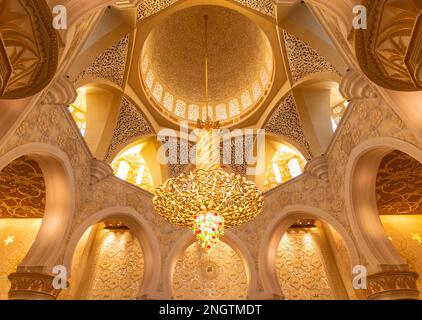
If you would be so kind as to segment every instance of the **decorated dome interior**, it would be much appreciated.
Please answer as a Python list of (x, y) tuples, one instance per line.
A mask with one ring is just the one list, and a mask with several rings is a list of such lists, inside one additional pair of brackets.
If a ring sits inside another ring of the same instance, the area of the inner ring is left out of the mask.
[[(266, 36), (254, 22), (234, 10), (218, 6), (194, 6), (175, 13), (153, 29), (145, 42), (142, 54), (141, 65), (142, 78), (148, 92), (161, 107), (181, 119), (192, 121), (208, 118), (223, 121), (236, 117), (252, 108), (262, 100), (271, 84), (273, 69), (273, 56), (271, 47)], [(206, 50), (208, 58), (209, 109), (205, 105), (205, 60)], [(205, 40), (205, 23), (204, 16), (207, 16), (207, 30), (208, 46)]]

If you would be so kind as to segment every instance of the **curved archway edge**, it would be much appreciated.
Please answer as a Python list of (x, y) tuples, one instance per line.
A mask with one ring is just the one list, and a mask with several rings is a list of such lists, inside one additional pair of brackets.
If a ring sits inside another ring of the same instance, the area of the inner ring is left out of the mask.
[(149, 224), (135, 209), (128, 207), (111, 207), (99, 211), (86, 218), (83, 223), (76, 228), (66, 248), (63, 263), (69, 272), (69, 276), (71, 270), (73, 255), (77, 245), (82, 236), (89, 227), (103, 221), (108, 218), (116, 218), (122, 221), (133, 233), (140, 243), (142, 248), (145, 266), (143, 282), (139, 290), (138, 297), (144, 297), (147, 295), (155, 293), (160, 279), (160, 273), (156, 266), (161, 266), (161, 257), (158, 242)]
[(0, 171), (11, 162), (20, 157), (24, 156), (28, 156), (37, 161), (42, 171), (44, 179), (46, 192), (46, 201), (44, 215), (42, 224), (35, 240), (29, 251), (19, 266), (19, 268), (42, 267), (43, 271), (50, 272), (52, 267), (57, 263), (65, 239), (69, 231), (73, 219), (75, 204), (75, 184), (73, 170), (68, 157), (66, 153), (54, 146), (42, 143), (29, 143), (11, 150), (0, 157)]
[(368, 267), (370, 271), (375, 272), (382, 271), (384, 265), (391, 265), (397, 268), (407, 268), (407, 264), (404, 260), (398, 253), (387, 236), (379, 217), (376, 201), (375, 187), (378, 169), (383, 157), (394, 150), (398, 150), (407, 154), (422, 163), (422, 150), (415, 146), (407, 142), (395, 138), (387, 137), (374, 138), (369, 139), (355, 147), (352, 151), (346, 167), (345, 190), (345, 200), (347, 215), (360, 252), (364, 252), (368, 262)]
[[(249, 285), (248, 288), (248, 299), (256, 299), (257, 295), (257, 273), (255, 267), (254, 260), (247, 247), (232, 231), (225, 231), (225, 233), (223, 241), (239, 254), (239, 255), (243, 261), (245, 267)], [(163, 267), (163, 288), (165, 299), (171, 299), (172, 295), (172, 284), (173, 272), (177, 262), (178, 257), (193, 243), (195, 242), (192, 232), (188, 231), (182, 236), (179, 239), (173, 246)]]
[(275, 254), (281, 238), (285, 234), (292, 224), (296, 222), (298, 218), (314, 218), (330, 225), (339, 233), (345, 244), (348, 250), (349, 259), (352, 266), (361, 264), (361, 259), (354, 243), (351, 237), (341, 223), (328, 213), (318, 208), (304, 205), (289, 205), (275, 215), (268, 225), (269, 226), (265, 231), (261, 241), (259, 252), (259, 274), (262, 281), (263, 288), (267, 295), (278, 296), (283, 296), (282, 292), (278, 283), (275, 271)]

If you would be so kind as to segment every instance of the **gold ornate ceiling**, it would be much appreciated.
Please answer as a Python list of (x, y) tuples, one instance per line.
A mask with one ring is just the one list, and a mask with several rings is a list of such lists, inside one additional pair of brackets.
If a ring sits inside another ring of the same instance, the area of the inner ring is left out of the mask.
[(13, 1), (0, 1), (0, 99), (18, 99), (34, 95), (44, 88), (52, 79), (57, 67), (59, 50), (57, 34), (52, 25), (52, 15), (49, 7), (46, 1), (42, 0), (34, 1), (15, 0)]
[[(156, 100), (178, 116), (194, 121), (198, 118), (205, 118), (201, 108), (205, 103), (205, 84), (204, 65), (205, 45), (204, 14), (208, 15), (209, 86), (210, 104), (215, 108), (215, 112), (210, 111), (209, 116), (214, 119), (225, 120), (231, 117), (239, 115), (242, 111), (250, 107), (262, 96), (269, 85), (273, 70), (273, 59), (270, 45), (264, 33), (249, 19), (233, 10), (216, 6), (194, 6), (175, 13), (152, 31), (144, 45), (142, 64), (143, 79)], [(196, 105), (195, 110), (189, 110), (190, 105)], [(168, 106), (169, 94), (172, 106)], [(222, 109), (221, 105), (225, 105), (225, 112)]]

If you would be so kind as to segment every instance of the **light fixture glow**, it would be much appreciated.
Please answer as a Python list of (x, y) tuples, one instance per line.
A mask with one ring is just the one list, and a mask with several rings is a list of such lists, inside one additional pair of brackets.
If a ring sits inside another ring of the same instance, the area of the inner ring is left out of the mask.
[[(219, 122), (213, 122), (209, 118), (205, 121), (198, 120), (198, 139), (196, 150), (197, 154), (196, 158), (197, 164), (196, 170), (187, 174), (182, 173), (178, 177), (168, 179), (160, 186), (156, 190), (153, 202), (157, 214), (163, 217), (173, 224), (193, 229), (196, 238), (202, 248), (209, 253), (216, 245), (224, 233), (224, 229), (240, 225), (255, 218), (262, 210), (264, 198), (263, 193), (254, 182), (247, 180), (239, 175), (230, 174), (221, 169), (219, 160), (220, 148), (220, 135), (215, 133), (219, 127)], [(208, 107), (208, 62), (206, 49), (205, 58), (205, 85), (206, 107)], [(205, 35), (207, 28), (207, 19), (205, 15)]]

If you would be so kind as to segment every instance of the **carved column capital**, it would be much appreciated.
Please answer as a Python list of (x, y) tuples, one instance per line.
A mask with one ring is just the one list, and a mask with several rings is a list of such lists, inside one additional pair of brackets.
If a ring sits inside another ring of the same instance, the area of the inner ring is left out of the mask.
[(47, 91), (42, 101), (42, 104), (63, 105), (68, 105), (74, 103), (77, 97), (77, 92), (72, 82), (68, 79), (62, 76), (54, 80), (54, 81), (50, 86)]
[(319, 179), (321, 179), (325, 181), (328, 181), (328, 161), (326, 157), (324, 155), (314, 158), (306, 164), (305, 168), (305, 172), (309, 172), (312, 175)]
[(416, 285), (416, 281), (418, 277), (417, 273), (409, 271), (400, 271), (397, 270), (393, 271), (384, 271), (367, 276), (367, 286), (366, 295), (368, 300), (404, 300), (402, 299), (411, 300), (418, 299), (419, 293)]
[(360, 72), (354, 71), (349, 71), (343, 78), (340, 83), (339, 90), (342, 96), (348, 100), (357, 99), (377, 98), (377, 93), (375, 90), (365, 78), (361, 76)]
[(107, 177), (113, 174), (113, 170), (109, 164), (103, 161), (102, 161), (95, 159), (91, 161), (91, 185), (93, 185), (97, 183)]
[(53, 284), (54, 276), (49, 274), (30, 272), (17, 272), (9, 275), (9, 279), (11, 282), (11, 288), (9, 292), (9, 300), (55, 300), (60, 292), (60, 289), (54, 289)]

